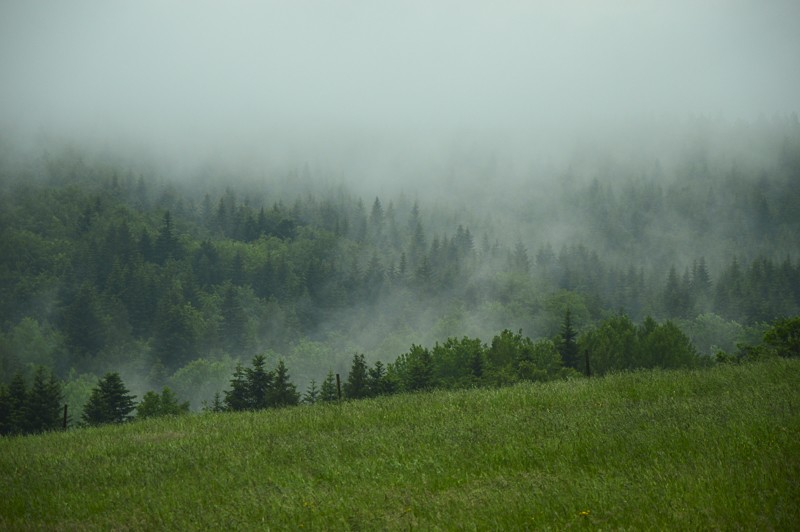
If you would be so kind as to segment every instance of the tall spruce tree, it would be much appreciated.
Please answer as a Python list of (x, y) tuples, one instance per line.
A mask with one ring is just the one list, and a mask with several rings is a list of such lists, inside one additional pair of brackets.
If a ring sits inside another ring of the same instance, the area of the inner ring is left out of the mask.
[(282, 358), (274, 371), (274, 378), (271, 399), (271, 405), (278, 407), (298, 405), (299, 400), (299, 395), (294, 384), (290, 381), (288, 370)]
[(32, 386), (28, 396), (27, 411), (28, 430), (34, 433), (56, 430), (61, 426), (62, 391), (60, 383), (51, 372), (47, 371), (42, 365), (35, 370)]
[(231, 283), (226, 283), (223, 292), (221, 307), (222, 325), (222, 340), (223, 346), (228, 353), (239, 356), (238, 355), (247, 350), (247, 314), (244, 309), (236, 288)]
[(373, 367), (368, 370), (368, 382), (367, 380), (368, 396), (373, 397), (389, 393), (391, 393), (390, 384), (386, 378), (386, 369), (382, 362), (376, 361)]
[(10, 425), (9, 421), (10, 409), (10, 399), (8, 389), (4, 384), (0, 383), (0, 436), (4, 436), (10, 433)]
[(347, 380), (344, 385), (344, 394), (347, 398), (354, 399), (362, 398), (368, 396), (368, 368), (363, 354), (356, 353), (353, 357), (353, 361), (351, 367)]
[(28, 426), (27, 412), (28, 394), (27, 384), (22, 373), (16, 373), (9, 386), (8, 391), (8, 434), (23, 434), (27, 432)]
[(332, 402), (338, 400), (338, 393), (335, 376), (332, 370), (329, 371), (321, 386), (319, 400), (322, 402)]
[(579, 369), (580, 364), (579, 349), (577, 343), (577, 333), (574, 328), (572, 323), (571, 310), (568, 308), (565, 313), (564, 321), (563, 321), (560, 333), (559, 351), (564, 366)]
[(230, 411), (242, 411), (248, 409), (251, 403), (249, 396), (249, 389), (248, 382), (245, 370), (241, 364), (237, 364), (232, 378), (230, 382), (231, 389), (225, 391), (225, 396), (224, 401), (226, 409)]
[(245, 371), (247, 383), (247, 396), (248, 408), (256, 410), (263, 409), (274, 405), (274, 395), (275, 374), (265, 369), (265, 357), (262, 355), (256, 355), (252, 361), (252, 368), (247, 368)]
[(89, 400), (84, 407), (82, 418), (83, 422), (91, 426), (109, 423), (122, 423), (132, 419), (131, 414), (136, 407), (135, 396), (130, 395), (119, 374), (114, 372), (107, 374), (99, 380), (97, 386), (93, 389)]

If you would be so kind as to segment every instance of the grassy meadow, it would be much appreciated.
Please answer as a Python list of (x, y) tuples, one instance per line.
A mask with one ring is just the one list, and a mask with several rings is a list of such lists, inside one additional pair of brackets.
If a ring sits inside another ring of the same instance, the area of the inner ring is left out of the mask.
[(575, 528), (688, 529), (797, 529), (800, 517), (800, 360), (780, 360), (694, 371), (642, 371), (589, 380), (520, 385), (504, 389), (425, 393), (330, 405), (310, 406), (243, 414), (204, 414), (0, 440), (0, 529), (314, 529), (556, 529)]

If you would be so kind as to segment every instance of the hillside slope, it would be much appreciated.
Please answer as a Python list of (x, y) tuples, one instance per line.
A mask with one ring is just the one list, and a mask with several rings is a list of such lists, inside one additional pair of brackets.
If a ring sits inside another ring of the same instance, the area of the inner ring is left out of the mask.
[(228, 529), (232, 528), (319, 529), (512, 529), (579, 526), (646, 529), (790, 529), (800, 518), (800, 361), (783, 359), (749, 365), (717, 367), (709, 370), (618, 374), (599, 379), (516, 386), (504, 389), (406, 395), (327, 406), (299, 407), (255, 413), (199, 415), (0, 441), (0, 529)]

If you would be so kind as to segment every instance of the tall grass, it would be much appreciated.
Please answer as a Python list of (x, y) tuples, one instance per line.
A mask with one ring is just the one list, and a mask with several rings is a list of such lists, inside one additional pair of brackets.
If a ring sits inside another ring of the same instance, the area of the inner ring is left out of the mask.
[(0, 441), (0, 529), (254, 529), (498, 529), (563, 528), (706, 529), (711, 528), (794, 529), (800, 517), (800, 361), (776, 360), (747, 366), (726, 366), (703, 371), (652, 371), (612, 375), (600, 379), (517, 386), (511, 388), (394, 396), (365, 401), (241, 414), (212, 414), (155, 420)]

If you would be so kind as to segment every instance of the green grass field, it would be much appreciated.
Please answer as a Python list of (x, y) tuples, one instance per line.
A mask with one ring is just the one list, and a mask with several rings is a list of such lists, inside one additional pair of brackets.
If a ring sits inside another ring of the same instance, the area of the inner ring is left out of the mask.
[(521, 385), (510, 388), (396, 396), (367, 401), (240, 414), (204, 414), (38, 436), (0, 439), (0, 529), (479, 529), (606, 528), (655, 529), (796, 529), (800, 520), (800, 360), (781, 360), (687, 372), (636, 372), (591, 380)]

